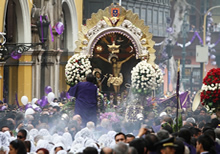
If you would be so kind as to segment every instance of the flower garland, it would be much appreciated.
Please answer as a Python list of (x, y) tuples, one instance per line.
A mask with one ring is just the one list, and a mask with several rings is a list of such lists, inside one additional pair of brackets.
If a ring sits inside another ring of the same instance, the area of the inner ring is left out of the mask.
[(100, 113), (100, 118), (101, 122), (103, 119), (107, 119), (111, 121), (109, 122), (120, 122), (120, 121), (115, 112), (106, 112), (104, 113)]
[(72, 56), (68, 61), (65, 68), (66, 83), (71, 86), (73, 86), (79, 82), (85, 80), (87, 74), (91, 73), (92, 72), (91, 69), (92, 67), (89, 60), (85, 55), (80, 55), (76, 54)]
[(202, 91), (200, 96), (202, 104), (203, 105), (208, 107), (209, 111), (213, 110), (215, 112), (220, 106), (220, 73), (220, 68), (213, 68), (208, 72), (206, 76), (203, 80)]
[(155, 70), (152, 66), (152, 65), (148, 63), (146, 62), (148, 61), (144, 60), (140, 62), (132, 69), (131, 74), (131, 86), (134, 93), (143, 94), (151, 94), (151, 92), (155, 86), (156, 84), (156, 77), (155, 79), (156, 74)]
[(156, 80), (155, 84), (156, 82), (155, 87), (156, 89), (159, 88), (164, 81), (163, 78), (163, 74), (161, 70), (158, 65), (155, 65), (154, 67), (156, 75)]

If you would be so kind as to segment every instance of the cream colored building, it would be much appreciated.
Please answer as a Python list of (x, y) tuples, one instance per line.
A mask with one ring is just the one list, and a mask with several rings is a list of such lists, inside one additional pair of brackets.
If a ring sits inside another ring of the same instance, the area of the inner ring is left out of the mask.
[[(32, 23), (38, 19), (40, 15), (47, 15), (51, 25), (54, 38), (54, 42), (52, 42), (50, 34), (48, 34), (48, 40), (46, 43), (47, 48), (45, 50), (39, 46), (36, 48), (30, 49), (22, 55), (22, 57), (18, 60), (9, 59), (0, 63), (0, 100), (3, 100), (3, 94), (10, 104), (14, 104), (15, 100), (15, 95), (17, 94), (19, 102), (21, 97), (25, 95), (29, 98), (29, 102), (34, 98), (39, 98), (44, 95), (44, 86), (51, 86), (57, 98), (61, 92), (69, 89), (65, 82), (65, 78), (64, 67), (69, 57), (72, 56), (75, 48), (75, 42), (77, 39), (78, 32), (81, 28), (82, 20), (83, 0), (10, 0), (0, 0), (0, 32), (6, 33), (5, 37), (10, 39), (9, 32), (12, 36), (11, 40), (8, 39), (6, 43), (39, 43), (39, 39), (36, 26)], [(58, 35), (53, 27), (60, 21), (63, 22), (65, 29), (63, 35)]]

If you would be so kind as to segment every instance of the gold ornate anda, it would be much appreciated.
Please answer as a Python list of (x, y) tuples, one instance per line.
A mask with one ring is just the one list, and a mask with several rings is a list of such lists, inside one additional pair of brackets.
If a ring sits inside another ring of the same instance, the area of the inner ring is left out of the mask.
[[(90, 47), (91, 46), (92, 46), (91, 42), (99, 36), (106, 29), (109, 31), (114, 30), (114, 28), (125, 29), (130, 33), (133, 33), (133, 35), (137, 36), (135, 41), (139, 43), (139, 53), (136, 53), (136, 57), (139, 58), (144, 53), (144, 49), (148, 51), (150, 56), (149, 59), (148, 63), (154, 64), (155, 56), (155, 50), (153, 47), (155, 43), (152, 39), (152, 35), (149, 31), (149, 27), (144, 24), (144, 20), (139, 19), (139, 16), (131, 11), (132, 10), (127, 10), (124, 8), (118, 5), (114, 6), (112, 3), (112, 5), (108, 7), (103, 10), (100, 9), (97, 13), (93, 13), (90, 19), (87, 20), (85, 25), (82, 26), (82, 30), (78, 34), (78, 41), (76, 41), (76, 44), (77, 48), (76, 48), (74, 53), (77, 54), (83, 53), (84, 54), (89, 54), (87, 55), (92, 56), (94, 55), (89, 55)], [(113, 8), (117, 8), (119, 10), (119, 14), (117, 17), (113, 17), (110, 10)]]

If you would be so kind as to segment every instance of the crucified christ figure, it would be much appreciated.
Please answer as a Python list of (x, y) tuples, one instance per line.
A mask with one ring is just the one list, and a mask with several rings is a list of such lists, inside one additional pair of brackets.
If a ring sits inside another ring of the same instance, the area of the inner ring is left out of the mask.
[(120, 61), (118, 61), (118, 56), (115, 54), (110, 54), (108, 59), (105, 58), (99, 55), (96, 56), (106, 62), (110, 63), (112, 66), (112, 70), (113, 74), (110, 74), (110, 76), (107, 83), (110, 88), (110, 84), (112, 84), (114, 88), (115, 93), (117, 94), (120, 90), (120, 86), (123, 82), (123, 76), (121, 72), (120, 74), (122, 64), (126, 62), (134, 56), (136, 55), (134, 54), (133, 54), (124, 60)]

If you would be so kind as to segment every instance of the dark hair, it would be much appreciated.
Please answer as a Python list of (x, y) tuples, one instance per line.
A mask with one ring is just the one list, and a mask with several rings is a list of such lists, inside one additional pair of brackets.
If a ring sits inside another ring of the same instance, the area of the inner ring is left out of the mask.
[[(31, 142), (29, 141), (24, 141), (24, 142), (27, 152), (30, 152), (31, 150)], [(27, 149), (28, 149), (28, 150), (27, 151)]]
[(20, 129), (19, 131), (18, 134), (19, 132), (22, 133), (24, 138), (26, 139), (27, 135), (27, 131), (24, 129)]
[(83, 150), (83, 154), (98, 154), (98, 152), (96, 148), (92, 147), (87, 147)]
[(20, 140), (17, 139), (12, 141), (11, 140), (10, 144), (16, 151), (17, 149), (17, 154), (27, 154), (24, 142), (23, 142)]
[(144, 153), (144, 149), (146, 146), (145, 147), (146, 143), (145, 139), (141, 138), (137, 138), (133, 140), (129, 143), (130, 148), (131, 147), (133, 147), (137, 150), (138, 154), (143, 154)]
[(184, 154), (185, 150), (185, 146), (183, 142), (180, 140), (175, 140), (174, 143), (175, 145), (176, 143), (177, 147), (175, 147), (175, 154)]
[(131, 134), (126, 134), (126, 138), (129, 137), (134, 137), (135, 139), (135, 136)]
[(204, 108), (202, 108), (201, 107), (200, 112), (203, 111), (206, 113), (208, 111)]
[(96, 83), (96, 79), (95, 76), (91, 73), (89, 73), (86, 77), (86, 81), (91, 82), (95, 84)]
[(212, 138), (214, 142), (216, 138), (216, 135), (214, 129), (209, 129), (205, 131), (204, 134), (205, 135), (206, 135)]
[(108, 147), (103, 147), (100, 152), (100, 154), (105, 154), (105, 153), (104, 149), (107, 148), (111, 149), (111, 150), (110, 154), (113, 154), (113, 149)]
[(55, 109), (59, 112), (60, 111), (60, 107), (58, 106), (53, 106), (53, 109)]
[(145, 137), (145, 138), (148, 142), (148, 146), (147, 147), (149, 151), (156, 151), (156, 149), (155, 144), (159, 141), (157, 136), (153, 134), (147, 134)]
[(161, 125), (162, 129), (167, 130), (169, 133), (170, 134), (174, 133), (173, 132), (173, 130), (169, 123), (163, 123), (165, 124)]
[(190, 133), (189, 129), (183, 128), (181, 130), (180, 128), (179, 135), (178, 136), (182, 138), (183, 138), (186, 143), (190, 144), (191, 140), (191, 131)]
[(215, 129), (218, 125), (220, 122), (217, 118), (215, 118), (211, 120), (212, 129), (213, 127)]
[(45, 114), (40, 115), (40, 118), (39, 119), (41, 123), (48, 123), (49, 121), (49, 115)]
[(126, 140), (126, 135), (124, 133), (120, 132), (116, 134), (114, 138), (116, 139), (117, 136), (122, 135), (123, 135)]
[(212, 139), (207, 135), (202, 135), (198, 137), (197, 142), (201, 144), (202, 144), (203, 148), (205, 151), (209, 151), (209, 153), (214, 154), (216, 153), (215, 148), (215, 142), (212, 140), (214, 139)]
[(45, 153), (43, 154), (49, 154), (49, 151), (48, 150), (44, 148), (41, 148), (36, 151), (37, 152), (41, 150)]
[(190, 128), (191, 135), (193, 138), (194, 134), (196, 136), (198, 136), (198, 134), (202, 131), (200, 129), (193, 127)]
[(121, 127), (121, 123), (119, 122), (115, 122), (113, 123), (112, 124), (112, 129), (116, 132), (121, 132), (122, 128)]

